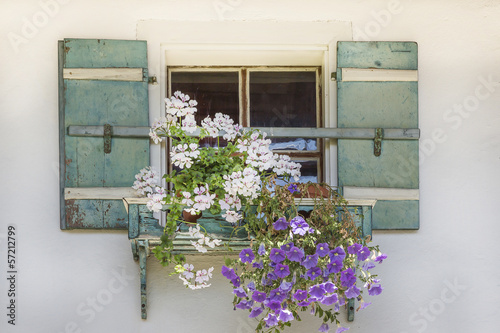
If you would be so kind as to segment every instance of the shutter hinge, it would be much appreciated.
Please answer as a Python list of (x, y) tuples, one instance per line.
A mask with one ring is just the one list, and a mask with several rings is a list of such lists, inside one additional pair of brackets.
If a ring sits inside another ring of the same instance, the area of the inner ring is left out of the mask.
[(336, 81), (337, 79), (337, 72), (332, 72), (331, 75), (331, 81)]
[(383, 136), (383, 130), (382, 128), (378, 128), (375, 130), (374, 147), (374, 155), (378, 157), (379, 156), (381, 155), (381, 147)]
[(148, 84), (155, 85), (157, 85), (158, 84), (156, 75), (152, 76), (151, 75), (148, 79)]
[(104, 153), (107, 154), (111, 153), (111, 144), (112, 128), (110, 124), (104, 124)]

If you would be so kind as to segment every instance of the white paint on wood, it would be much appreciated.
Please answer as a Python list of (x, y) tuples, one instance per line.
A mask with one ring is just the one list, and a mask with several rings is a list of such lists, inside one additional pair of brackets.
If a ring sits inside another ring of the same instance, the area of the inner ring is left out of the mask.
[(346, 198), (371, 200), (419, 200), (419, 189), (410, 189), (388, 188), (355, 187), (346, 186), (343, 188), (344, 192), (343, 193)]
[[(374, 207), (377, 200), (371, 199), (367, 199), (349, 198), (345, 197), (345, 198), (348, 202), (347, 206), (369, 206)], [(297, 205), (312, 206), (314, 206), (314, 201), (317, 199), (311, 198), (296, 198), (294, 200)]]
[(86, 188), (65, 188), (65, 200), (106, 200), (121, 200), (126, 197), (129, 198), (135, 197), (136, 199), (138, 196), (136, 191), (130, 187), (88, 187)]
[(63, 68), (63, 79), (86, 80), (101, 80), (124, 81), (143, 81), (143, 68)]
[(342, 73), (341, 80), (344, 81), (411, 81), (418, 81), (418, 70), (405, 70), (383, 69), (374, 69), (352, 68), (342, 68)]

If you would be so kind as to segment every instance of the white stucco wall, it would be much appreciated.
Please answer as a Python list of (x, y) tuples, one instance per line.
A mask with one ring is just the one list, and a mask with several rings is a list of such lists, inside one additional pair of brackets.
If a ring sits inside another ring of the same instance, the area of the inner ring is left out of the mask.
[[(252, 332), (245, 312), (232, 310), (229, 284), (222, 278), (216, 278), (211, 288), (197, 292), (186, 290), (152, 259), (148, 264), (149, 307), (147, 321), (140, 320), (138, 264), (133, 261), (126, 233), (67, 231), (59, 230), (57, 55), (57, 41), (66, 37), (136, 39), (139, 22), (146, 20), (187, 21), (340, 21), (352, 26), (353, 40), (411, 40), (419, 43), (419, 104), (421, 136), (420, 200), (421, 230), (409, 232), (374, 232), (374, 239), (390, 257), (378, 270), (386, 289), (369, 307), (357, 314), (349, 332), (379, 333), (450, 332), (497, 332), (500, 321), (500, 268), (496, 237), (500, 230), (497, 209), (500, 199), (500, 3), (493, 0), (461, 1), (387, 1), (211, 0), (136, 0), (110, 1), (55, 0), (25, 1), (3, 0), (0, 4), (0, 185), (0, 332)], [(18, 246), (17, 317), (15, 326), (7, 324), (6, 240), (7, 224), (16, 224)], [(316, 332), (318, 327), (306, 321), (286, 332)], [(220, 272), (221, 261), (198, 256), (194, 263), (213, 264)], [(151, 100), (152, 110), (159, 110), (161, 99)], [(152, 99), (161, 94), (152, 90)], [(21, 38), (12, 43), (13, 34)]]

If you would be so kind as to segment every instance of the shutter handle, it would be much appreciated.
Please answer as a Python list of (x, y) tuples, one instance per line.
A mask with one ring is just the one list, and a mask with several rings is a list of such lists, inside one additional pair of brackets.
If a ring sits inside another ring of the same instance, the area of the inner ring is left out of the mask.
[(112, 128), (110, 124), (104, 124), (104, 153), (106, 154), (110, 154), (111, 152), (111, 144)]
[(379, 156), (381, 155), (381, 147), (383, 135), (383, 130), (382, 128), (378, 128), (375, 130), (374, 147), (374, 155), (378, 157)]

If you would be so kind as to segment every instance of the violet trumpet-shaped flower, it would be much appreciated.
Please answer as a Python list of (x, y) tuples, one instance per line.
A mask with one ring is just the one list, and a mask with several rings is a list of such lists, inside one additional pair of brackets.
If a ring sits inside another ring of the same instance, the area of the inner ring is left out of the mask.
[(281, 310), (279, 316), (279, 320), (284, 323), (284, 322), (288, 322), (294, 319), (294, 317), (291, 311), (287, 310)]
[(350, 254), (356, 254), (362, 249), (362, 245), (357, 243), (354, 243), (354, 244), (350, 246), (347, 248), (347, 252)]
[(277, 264), (275, 269), (274, 272), (279, 278), (284, 278), (290, 274), (289, 266), (287, 265)]
[(301, 262), (301, 261), (304, 256), (304, 252), (302, 249), (295, 246), (294, 246), (290, 248), (290, 249), (286, 254), (289, 260), (295, 262)]
[(332, 250), (329, 253), (329, 257), (330, 255), (331, 260), (333, 260), (339, 257), (342, 262), (345, 258), (346, 254), (343, 248), (341, 247), (336, 247), (336, 248)]
[(282, 249), (273, 248), (271, 251), (269, 256), (270, 260), (274, 262), (275, 263), (281, 263), (286, 258), (285, 251), (281, 250)]
[(225, 267), (227, 266), (222, 266), (222, 268), (221, 272), (223, 276), (230, 280), (237, 278), (237, 276), (233, 269), (231, 268)]
[(307, 271), (306, 275), (312, 280), (316, 279), (319, 276), (321, 276), (322, 272), (321, 268), (317, 267), (312, 267)]
[(239, 255), (240, 260), (244, 263), (247, 262), (251, 263), (254, 260), (255, 256), (253, 252), (250, 248), (248, 248), (242, 250)]
[(369, 295), (371, 296), (375, 296), (381, 294), (381, 293), (383, 289), (381, 285), (379, 284), (375, 285), (372, 285), (368, 290)]
[(358, 297), (360, 293), (360, 289), (354, 285), (352, 286), (346, 290), (345, 295), (348, 299), (350, 299)]
[(263, 312), (263, 308), (259, 306), (260, 307), (256, 307), (252, 308), (250, 315), (249, 313), (249, 318), (254, 318), (258, 316)]
[(278, 323), (278, 318), (273, 314), (269, 313), (267, 317), (264, 320), (266, 324), (267, 327), (272, 327), (277, 325)]
[(293, 194), (295, 192), (299, 192), (298, 186), (295, 184), (290, 184), (288, 188), (287, 188), (289, 192)]
[(327, 332), (329, 331), (329, 327), (327, 323), (323, 323), (318, 330), (320, 332)]
[(264, 243), (262, 243), (259, 245), (258, 252), (257, 250), (258, 255), (262, 256), (265, 255), (266, 251), (265, 252), (265, 247)]
[(239, 287), (235, 289), (234, 288), (233, 292), (236, 296), (242, 298), (247, 297), (247, 295), (244, 289), (242, 288), (244, 287)]
[(308, 295), (307, 291), (299, 289), (294, 293), (293, 298), (294, 298), (298, 301), (302, 301), (306, 299), (308, 296)]
[(256, 301), (254, 302), (259, 302), (261, 303), (265, 301), (267, 297), (267, 294), (264, 292), (254, 291), (252, 295), (252, 300)]
[(278, 220), (273, 223), (273, 226), (275, 230), (286, 230), (288, 227), (290, 223), (287, 221), (285, 217), (280, 217)]
[(315, 255), (307, 255), (302, 264), (305, 268), (309, 269), (316, 266), (318, 262), (318, 254), (313, 254)]
[(348, 288), (354, 285), (356, 281), (356, 277), (352, 268), (349, 268), (341, 272), (341, 283), (344, 287)]
[(365, 246), (358, 252), (357, 257), (359, 261), (365, 261), (369, 256), (371, 252), (370, 251), (368, 247)]
[(316, 254), (323, 258), (324, 257), (328, 254), (330, 250), (327, 243), (318, 243), (316, 247)]
[(298, 234), (302, 236), (304, 236), (309, 230), (310, 229), (308, 224), (307, 223), (301, 216), (297, 216), (291, 220), (290, 225), (292, 229), (293, 234)]

